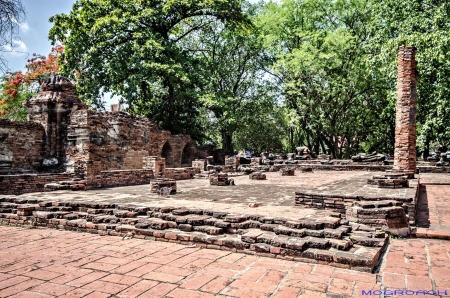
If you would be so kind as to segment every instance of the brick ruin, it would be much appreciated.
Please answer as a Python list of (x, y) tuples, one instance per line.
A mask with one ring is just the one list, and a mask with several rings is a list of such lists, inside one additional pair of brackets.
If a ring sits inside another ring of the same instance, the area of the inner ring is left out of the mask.
[(43, 89), (24, 104), (28, 109), (28, 122), (0, 120), (0, 192), (13, 194), (45, 190), (45, 184), (76, 178), (78, 184), (85, 184), (86, 188), (103, 187), (149, 183), (153, 176), (178, 179), (192, 178), (200, 169), (192, 167), (192, 162), (198, 158), (204, 158), (212, 152), (198, 148), (189, 135), (174, 135), (169, 131), (164, 130), (147, 118), (132, 115), (122, 112), (100, 112), (88, 110), (86, 105), (76, 96), (74, 85), (64, 77), (56, 75), (46, 79), (41, 87)]
[(416, 88), (417, 78), (417, 73), (416, 68), (417, 64), (415, 60), (416, 49), (413, 47), (403, 46), (399, 48), (398, 59), (398, 72), (397, 91), (396, 114), (395, 139), (394, 162), (394, 170), (415, 174), (416, 170), (416, 112), (417, 92)]

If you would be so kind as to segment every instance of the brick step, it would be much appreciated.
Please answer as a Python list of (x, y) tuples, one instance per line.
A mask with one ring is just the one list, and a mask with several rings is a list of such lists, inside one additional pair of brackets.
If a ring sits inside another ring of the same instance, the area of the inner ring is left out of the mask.
[[(325, 212), (322, 218), (316, 215), (316, 219), (306, 218), (294, 220), (287, 218), (252, 215), (229, 214), (225, 212), (216, 212), (207, 210), (164, 207), (159, 208), (139, 207), (128, 205), (100, 204), (92, 203), (55, 202), (41, 202), (34, 206), (39, 218), (42, 213), (45, 219), (56, 218), (54, 219), (73, 220), (84, 219), (95, 224), (103, 223), (112, 224), (136, 224), (152, 226), (157, 226), (161, 229), (179, 228), (186, 231), (208, 230), (210, 234), (220, 234), (225, 233), (230, 234), (243, 233), (248, 229), (256, 228), (280, 235), (296, 237), (310, 237), (334, 239), (340, 239), (352, 231), (352, 224), (333, 216), (328, 216), (331, 212)], [(1, 202), (0, 207), (14, 207), (13, 212), (7, 208), (0, 209), (4, 213), (18, 213), (18, 206), (27, 204), (30, 200), (22, 200), (20, 204)], [(31, 212), (18, 214), (23, 216), (31, 215)]]

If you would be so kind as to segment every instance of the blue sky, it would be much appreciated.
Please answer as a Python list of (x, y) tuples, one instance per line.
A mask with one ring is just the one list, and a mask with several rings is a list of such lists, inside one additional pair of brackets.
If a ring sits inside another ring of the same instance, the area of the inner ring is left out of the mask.
[(20, 40), (16, 41), (16, 45), (12, 52), (3, 54), (8, 61), (8, 65), (11, 71), (24, 70), (26, 65), (27, 59), (31, 58), (33, 53), (47, 55), (51, 50), (51, 44), (48, 38), (48, 33), (52, 25), (48, 20), (53, 15), (61, 13), (69, 13), (75, 0), (22, 0), (22, 3), (26, 11), (26, 20), (20, 27)]
[[(32, 57), (33, 53), (44, 55), (50, 53), (52, 47), (51, 43), (48, 39), (48, 33), (53, 24), (48, 21), (51, 16), (62, 13), (68, 14), (71, 10), (73, 4), (77, 0), (21, 0), (26, 10), (26, 20), (20, 27), (20, 41), (18, 40), (13, 51), (9, 53), (5, 53), (4, 56), (8, 61), (8, 66), (11, 71), (24, 70), (28, 59)], [(105, 94), (104, 99), (106, 103), (105, 106), (108, 111), (110, 105), (118, 102), (118, 98), (111, 98), (111, 94)]]

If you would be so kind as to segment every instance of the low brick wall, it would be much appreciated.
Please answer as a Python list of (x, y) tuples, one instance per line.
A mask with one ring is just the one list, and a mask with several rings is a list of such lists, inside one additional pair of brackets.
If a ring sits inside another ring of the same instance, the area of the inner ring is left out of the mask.
[(193, 178), (195, 174), (199, 174), (202, 171), (198, 168), (188, 167), (186, 168), (166, 168), (164, 174), (164, 178), (168, 178), (178, 180), (184, 180)]
[(153, 170), (114, 170), (112, 171), (102, 171), (100, 175), (97, 175), (88, 180), (87, 189), (97, 188), (113, 187), (146, 184), (149, 184), (151, 179), (153, 179)]
[(343, 215), (345, 215), (347, 210), (348, 209), (355, 205), (355, 202), (371, 201), (387, 201), (391, 200), (401, 202), (401, 206), (405, 209), (405, 214), (409, 215), (409, 220), (410, 224), (415, 224), (415, 218), (419, 192), (419, 180), (409, 180), (410, 187), (415, 187), (416, 191), (413, 198), (409, 197), (369, 197), (335, 194), (328, 194), (301, 192), (295, 192), (295, 206), (299, 206), (307, 208), (323, 209), (341, 213)]
[(417, 169), (419, 169), (419, 173), (450, 173), (450, 167), (446, 166), (446, 167), (426, 166), (418, 166)]
[(9, 175), (0, 175), (0, 194), (12, 194), (16, 195), (21, 194), (35, 192), (43, 192), (45, 184), (67, 180), (75, 177), (75, 175), (71, 173), (59, 173), (57, 174), (31, 174)]

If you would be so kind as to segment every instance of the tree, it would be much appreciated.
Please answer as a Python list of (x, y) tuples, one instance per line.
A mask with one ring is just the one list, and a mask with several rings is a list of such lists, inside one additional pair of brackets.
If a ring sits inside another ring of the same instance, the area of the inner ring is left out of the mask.
[(450, 131), (447, 126), (450, 121), (449, 97), (450, 89), (450, 65), (447, 58), (450, 54), (450, 29), (448, 22), (450, 15), (450, 6), (448, 1), (440, 0), (416, 0), (399, 3), (393, 0), (372, 0), (373, 11), (371, 23), (371, 37), (367, 45), (370, 49), (372, 66), (383, 69), (382, 78), (389, 83), (393, 94), (395, 90), (398, 48), (402, 45), (415, 46), (417, 50), (416, 59), (418, 63), (419, 80), (417, 86), (418, 99), (417, 110), (418, 145), (425, 150), (426, 157), (432, 143), (437, 142), (446, 145), (450, 143)]
[[(25, 19), (25, 10), (20, 0), (0, 0), (0, 51), (2, 53), (11, 51), (17, 43), (18, 38), (19, 26)], [(6, 74), (7, 68), (7, 61), (5, 57), (0, 53), (0, 71)]]
[[(258, 30), (254, 27), (243, 30), (227, 27), (210, 21), (202, 31), (185, 39), (182, 43), (184, 48), (188, 49), (189, 53), (204, 65), (203, 70), (204, 76), (209, 78), (203, 87), (203, 94), (200, 99), (203, 106), (211, 112), (213, 127), (221, 142), (222, 148), (226, 154), (234, 154), (233, 134), (251, 117), (260, 118), (264, 122), (266, 114), (260, 107), (269, 106), (273, 108), (276, 94), (270, 90), (274, 87), (270, 81), (264, 78), (264, 65), (267, 59), (264, 54)], [(244, 3), (244, 10), (251, 20), (257, 13), (259, 5)], [(206, 20), (198, 20), (199, 23), (206, 23)], [(268, 94), (274, 96), (269, 98)]]
[(322, 151), (331, 154), (336, 158), (348, 157), (359, 149), (362, 142), (366, 142), (366, 147), (372, 147), (372, 143), (380, 141), (368, 138), (377, 130), (393, 134), (390, 124), (378, 120), (387, 105), (386, 87), (374, 70), (368, 67), (363, 45), (368, 37), (367, 32), (367, 23), (370, 15), (367, 0), (341, 0), (337, 1), (325, 0), (285, 0), (280, 4), (270, 2), (261, 15), (259, 23), (264, 33), (267, 51), (274, 57), (273, 69), (283, 86), (286, 106), (295, 112), (295, 121), (301, 127), (294, 136), (295, 129), (291, 125), (290, 142), (292, 148), (294, 139), (298, 140), (298, 145), (306, 145), (315, 152)]
[(23, 102), (31, 98), (36, 93), (40, 91), (40, 86), (43, 81), (49, 74), (58, 72), (60, 65), (60, 57), (64, 49), (60, 44), (52, 48), (51, 52), (48, 56), (44, 56), (33, 54), (33, 58), (27, 60), (26, 68), (27, 70), (24, 74), (22, 71), (12, 72), (8, 73), (3, 79), (3, 81), (0, 85), (0, 89), (2, 90), (0, 98), (0, 117), (15, 120), (24, 121), (27, 117), (27, 113), (26, 109), (23, 105)]
[(249, 26), (249, 22), (241, 8), (241, 0), (208, 0), (204, 1), (188, 0), (174, 0), (170, 1), (154, 0), (88, 0), (77, 0), (69, 14), (59, 14), (49, 20), (54, 23), (48, 37), (55, 42), (61, 39), (66, 47), (62, 58), (67, 61), (62, 70), (67, 76), (77, 80), (79, 93), (83, 100), (94, 106), (101, 107), (100, 97), (103, 93), (111, 91), (122, 98), (124, 103), (128, 104), (130, 112), (148, 116), (164, 128), (176, 133), (187, 133), (198, 139), (203, 134), (198, 118), (203, 87), (209, 79), (202, 70), (204, 65), (197, 56), (189, 55), (189, 49), (183, 48), (182, 42), (185, 38), (199, 33), (210, 23), (222, 24), (230, 27)]

